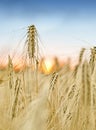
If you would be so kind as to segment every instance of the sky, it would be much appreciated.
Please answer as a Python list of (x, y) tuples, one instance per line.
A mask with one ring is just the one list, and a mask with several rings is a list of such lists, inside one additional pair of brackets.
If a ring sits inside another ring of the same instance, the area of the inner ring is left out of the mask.
[[(0, 50), (3, 54), (8, 52), (17, 46), (17, 50), (18, 48), (17, 44), (18, 45), (25, 35), (27, 31), (27, 27), (34, 24), (36, 27), (39, 33), (43, 46), (44, 55), (56, 55), (62, 58), (67, 57), (76, 57), (81, 48), (84, 47), (88, 48), (88, 49), (96, 44), (96, 0), (0, 0)], [(22, 45), (23, 47), (23, 42)]]

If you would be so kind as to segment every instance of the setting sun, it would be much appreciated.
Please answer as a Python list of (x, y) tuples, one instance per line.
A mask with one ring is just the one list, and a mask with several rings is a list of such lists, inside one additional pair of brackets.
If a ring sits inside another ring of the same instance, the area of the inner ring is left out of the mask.
[(52, 73), (53, 64), (54, 66), (54, 61), (51, 59), (46, 58), (43, 62), (42, 65), (41, 65), (44, 73), (49, 74), (51, 71)]

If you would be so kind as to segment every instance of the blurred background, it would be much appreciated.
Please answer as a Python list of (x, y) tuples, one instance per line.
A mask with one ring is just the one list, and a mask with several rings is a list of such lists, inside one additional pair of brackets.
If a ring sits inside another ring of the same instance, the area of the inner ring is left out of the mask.
[(41, 44), (42, 48), (41, 46), (43, 56), (49, 58), (47, 59), (52, 59), (53, 57), (57, 57), (60, 62), (63, 61), (67, 61), (69, 57), (70, 57), (73, 64), (77, 62), (77, 58), (79, 54), (80, 48), (84, 47), (88, 49), (93, 46), (95, 46), (96, 40), (96, 1), (94, 0), (1, 0), (0, 3), (0, 55), (2, 62), (5, 62), (7, 54), (14, 53), (21, 48), (23, 48), (25, 40), (26, 40), (27, 27), (33, 24), (35, 25), (38, 31), (39, 36)]

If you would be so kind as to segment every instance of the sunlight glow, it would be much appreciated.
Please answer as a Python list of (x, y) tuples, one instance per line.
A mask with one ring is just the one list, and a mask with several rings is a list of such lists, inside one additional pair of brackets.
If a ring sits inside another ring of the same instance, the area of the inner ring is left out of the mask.
[(51, 72), (52, 72), (53, 67), (54, 63), (54, 61), (50, 59), (45, 59), (43, 65), (42, 63), (42, 68), (44, 72), (44, 73), (49, 74)]

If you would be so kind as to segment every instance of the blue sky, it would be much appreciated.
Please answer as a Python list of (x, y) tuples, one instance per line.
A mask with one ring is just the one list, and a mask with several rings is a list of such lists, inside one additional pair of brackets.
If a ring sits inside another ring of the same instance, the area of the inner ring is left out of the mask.
[(6, 50), (10, 50), (10, 48), (14, 48), (19, 42), (25, 34), (26, 32), (26, 27), (32, 24), (35, 24), (45, 47), (44, 49), (45, 53), (51, 55), (55, 55), (55, 54), (62, 57), (67, 56), (71, 56), (75, 57), (78, 51), (82, 47), (90, 48), (90, 47), (95, 45), (96, 43), (96, 0), (0, 0), (0, 48), (2, 48)]

